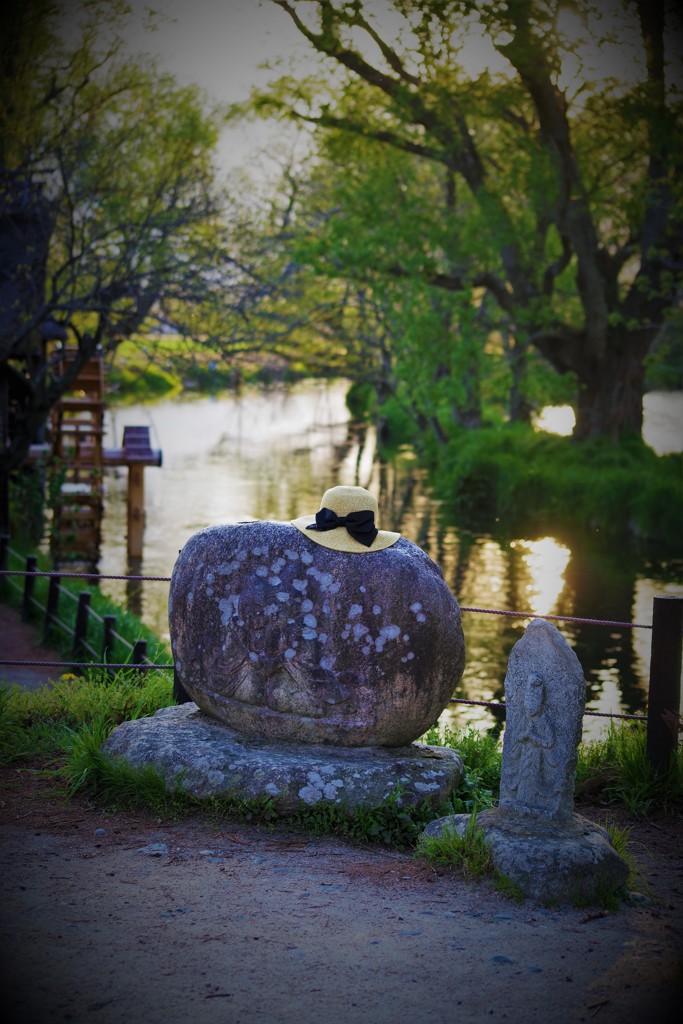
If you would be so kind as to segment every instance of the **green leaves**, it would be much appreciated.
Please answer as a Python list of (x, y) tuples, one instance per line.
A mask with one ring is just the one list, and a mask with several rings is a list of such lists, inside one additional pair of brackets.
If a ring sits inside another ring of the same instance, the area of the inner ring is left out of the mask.
[[(679, 172), (682, 111), (661, 64), (646, 61), (639, 20), (632, 4), (616, 5), (608, 23), (592, 0), (557, 7), (534, 0), (480, 4), (464, 0), (396, 0), (382, 16), (370, 4), (331, 2), (306, 5), (306, 23), (299, 22), (298, 5), (280, 3), (321, 57), (323, 83), (314, 89), (291, 73), (254, 98), (252, 110), (273, 109), (313, 127), (316, 153), (309, 176), (313, 188), (300, 207), (307, 224), (293, 243), (298, 264), (345, 285), (362, 286), (382, 311), (382, 328), (398, 391), (417, 419), (436, 420), (438, 435), (451, 417), (476, 421), (477, 395), (500, 370), (501, 361), (488, 359), (492, 345), (507, 365), (510, 418), (528, 416), (529, 406), (517, 397), (532, 390), (525, 379), (527, 347), (533, 344), (559, 374), (571, 374), (600, 408), (577, 407), (577, 434), (606, 433), (614, 436), (638, 427), (642, 397), (636, 385), (627, 411), (611, 395), (616, 331), (629, 356), (617, 371), (634, 381), (648, 349), (642, 327), (660, 324), (681, 283), (677, 245), (683, 213)], [(647, 32), (667, 49), (660, 16), (649, 18)], [(423, 348), (423, 360), (410, 359), (413, 330)], [(433, 309), (442, 309), (441, 330), (433, 332)], [(510, 344), (497, 345), (496, 333), (510, 337)]]

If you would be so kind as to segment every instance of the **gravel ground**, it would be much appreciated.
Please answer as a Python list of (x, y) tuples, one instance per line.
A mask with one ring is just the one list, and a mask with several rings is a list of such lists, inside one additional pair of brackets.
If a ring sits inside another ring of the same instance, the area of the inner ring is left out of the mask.
[[(0, 769), (0, 839), (2, 843), (0, 926), (3, 1019), (13, 1024), (188, 1024), (388, 1024), (507, 1021), (511, 1024), (555, 1024), (598, 1020), (600, 1024), (665, 1024), (678, 1019), (683, 988), (683, 818), (680, 814), (641, 821), (594, 804), (576, 808), (586, 817), (626, 825), (650, 897), (609, 914), (592, 909), (551, 909), (510, 902), (485, 882), (474, 884), (413, 859), (410, 854), (231, 822), (220, 825), (199, 818), (165, 823), (139, 813), (106, 814), (80, 797), (68, 802), (34, 770)], [(35, 633), (0, 604), (0, 657), (34, 657)], [(43, 685), (48, 670), (23, 670), (22, 685)], [(40, 660), (55, 660), (55, 653), (42, 648)]]
[(107, 815), (81, 799), (65, 802), (34, 773), (7, 768), (1, 773), (0, 832), (3, 846), (0, 927), (6, 1020), (23, 1024), (91, 1021), (100, 1024), (252, 1024), (346, 1024), (501, 1020), (531, 1024), (591, 1021), (638, 1024), (647, 1019), (663, 1024), (678, 1018), (682, 988), (683, 885), (680, 817), (634, 823), (638, 838), (634, 847), (651, 891), (650, 899), (609, 914), (596, 909), (552, 908), (510, 902), (487, 883), (472, 884), (413, 859), (410, 854), (231, 822), (221, 825), (200, 819), (162, 822), (132, 813)]

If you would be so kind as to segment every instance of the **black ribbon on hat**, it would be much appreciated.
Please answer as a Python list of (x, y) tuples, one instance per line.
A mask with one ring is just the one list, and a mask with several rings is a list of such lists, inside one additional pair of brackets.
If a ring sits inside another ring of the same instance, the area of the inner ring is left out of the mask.
[(322, 531), (326, 531), (344, 526), (352, 537), (367, 548), (371, 546), (379, 532), (374, 524), (374, 512), (370, 510), (357, 511), (344, 516), (339, 516), (328, 508), (324, 507), (315, 515), (316, 522), (306, 528)]

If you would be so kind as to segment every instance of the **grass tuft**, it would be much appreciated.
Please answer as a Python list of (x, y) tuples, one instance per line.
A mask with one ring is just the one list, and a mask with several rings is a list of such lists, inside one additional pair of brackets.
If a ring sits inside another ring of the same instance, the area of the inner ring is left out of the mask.
[(616, 724), (612, 722), (604, 738), (579, 746), (576, 782), (577, 791), (589, 790), (593, 779), (599, 784), (602, 800), (627, 807), (635, 816), (644, 817), (657, 809), (673, 812), (683, 796), (683, 753), (680, 744), (666, 772), (657, 772), (647, 760), (647, 738), (645, 729), (634, 723)]
[(428, 860), (437, 865), (457, 868), (465, 878), (476, 878), (493, 872), (493, 864), (488, 843), (482, 830), (477, 827), (477, 816), (475, 811), (470, 817), (465, 833), (460, 836), (456, 830), (454, 824), (446, 823), (440, 836), (421, 835), (417, 843), (416, 856)]

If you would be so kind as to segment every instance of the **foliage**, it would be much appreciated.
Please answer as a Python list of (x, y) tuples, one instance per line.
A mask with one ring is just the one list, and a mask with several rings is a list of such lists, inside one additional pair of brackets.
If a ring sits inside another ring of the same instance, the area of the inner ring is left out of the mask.
[(627, 865), (629, 873), (624, 887), (627, 892), (634, 892), (648, 895), (650, 890), (647, 881), (643, 876), (633, 851), (631, 836), (633, 830), (632, 826), (620, 826), (614, 822), (608, 822), (607, 829), (610, 842), (616, 853)]
[[(164, 663), (171, 656), (167, 646), (137, 617), (102, 593), (94, 580), (70, 580), (62, 577), (58, 617), (63, 626), (54, 622), (47, 632), (45, 639), (73, 663), (83, 660), (90, 660), (88, 655), (74, 656), (72, 648), (78, 596), (86, 588), (91, 595), (90, 608), (95, 614), (89, 617), (87, 641), (95, 650), (103, 650), (104, 626), (102, 620), (106, 614), (116, 617), (116, 632), (132, 646), (139, 640), (147, 641), (147, 656), (150, 661)], [(21, 606), (23, 598), (23, 577), (9, 577), (0, 581), (0, 598), (15, 607)], [(36, 618), (43, 616), (47, 601), (49, 577), (35, 577), (31, 614)], [(26, 562), (26, 555), (29, 550), (20, 539), (14, 541), (16, 547), (11, 548), (9, 569), (24, 570)], [(131, 652), (127, 645), (114, 638), (114, 644), (108, 659), (113, 664), (129, 662)], [(52, 572), (49, 557), (40, 551), (37, 556), (38, 562), (38, 571)]]
[(494, 796), (499, 791), (502, 754), (497, 738), (492, 735), (479, 731), (472, 726), (454, 732), (447, 726), (441, 730), (434, 726), (423, 739), (428, 744), (444, 746), (458, 751), (461, 755), (464, 766), (463, 778), (457, 793), (451, 798), (454, 806), (454, 813), (475, 813), (477, 809), (484, 809), (493, 806)]
[(683, 794), (683, 751), (680, 744), (666, 772), (656, 772), (647, 759), (645, 730), (636, 724), (628, 723), (620, 727), (611, 722), (606, 737), (579, 746), (577, 770), (577, 787), (585, 786), (588, 780), (597, 779), (600, 784), (602, 798), (612, 803), (626, 806), (636, 816), (646, 816), (657, 808), (671, 811), (679, 805)]
[(101, 671), (92, 670), (81, 676), (65, 673), (50, 687), (28, 692), (18, 686), (8, 687), (0, 684), (0, 764), (36, 755), (57, 756), (68, 738), (84, 726), (110, 729), (120, 722), (149, 714), (172, 703), (172, 679), (168, 673), (143, 673), (132, 670), (119, 670), (113, 678)]
[[(315, 146), (311, 168), (301, 176), (289, 240), (304, 287), (336, 289), (340, 296), (361, 294), (371, 311), (365, 356), (373, 358), (372, 379), (392, 388), (438, 436), (454, 420), (474, 426), (480, 417), (481, 385), (491, 379), (508, 389), (511, 419), (525, 419), (535, 399), (529, 381), (530, 354), (534, 349), (576, 389), (577, 435), (620, 437), (641, 427), (644, 361), (670, 311), (677, 307), (680, 284), (680, 227), (683, 214), (680, 167), (681, 102), (670, 72), (677, 15), (673, 4), (614, 3), (607, 20), (591, 0), (564, 6), (529, 0), (506, 4), (474, 4), (466, 0), (394, 0), (389, 10), (346, 0), (275, 0), (320, 58), (317, 75), (288, 74), (253, 96), (247, 111), (304, 125)], [(474, 37), (482, 51), (475, 68), (469, 71), (468, 44)], [(350, 307), (344, 307), (344, 330), (353, 322)]]
[[(14, 411), (10, 441), (0, 454), (6, 470), (18, 466), (56, 400), (71, 387), (78, 371), (97, 350), (113, 350), (121, 340), (145, 328), (173, 323), (178, 331), (200, 334), (204, 320), (216, 318), (216, 308), (230, 307), (224, 295), (227, 277), (234, 282), (234, 264), (228, 260), (220, 197), (214, 182), (212, 156), (222, 118), (196, 87), (182, 87), (149, 60), (139, 64), (124, 57), (122, 36), (129, 10), (121, 0), (84, 4), (78, 15), (59, 2), (28, 0), (2, 8), (2, 101), (0, 105), (0, 183), (6, 302), (0, 327), (0, 365), (8, 374)], [(73, 349), (67, 370), (60, 364), (58, 351), (45, 355), (45, 340), (71, 341)]]
[(293, 358), (278, 357), (274, 352), (245, 351), (241, 353), (226, 349), (219, 343), (198, 345), (183, 336), (137, 337), (121, 343), (111, 357), (106, 370), (107, 399), (110, 404), (122, 405), (172, 396), (182, 391), (193, 390), (203, 394), (237, 389), (244, 384), (267, 384), (275, 380), (294, 380), (302, 376), (305, 368), (299, 360), (299, 367)]
[(554, 535), (595, 534), (609, 540), (655, 542), (671, 554), (681, 549), (680, 517), (683, 510), (682, 455), (658, 456), (635, 435), (616, 444), (602, 437), (575, 442), (516, 424), (455, 434), (443, 451), (438, 452), (431, 472), (435, 490), (462, 523), (493, 524), (503, 518), (512, 531), (521, 523), (528, 529), (552, 527)]
[(457, 832), (454, 825), (445, 825), (439, 836), (423, 835), (419, 839), (415, 855), (425, 858), (438, 865), (445, 865), (459, 869), (466, 878), (475, 878), (491, 873), (493, 868), (490, 850), (483, 831), (477, 827), (476, 812), (471, 814), (463, 835)]

